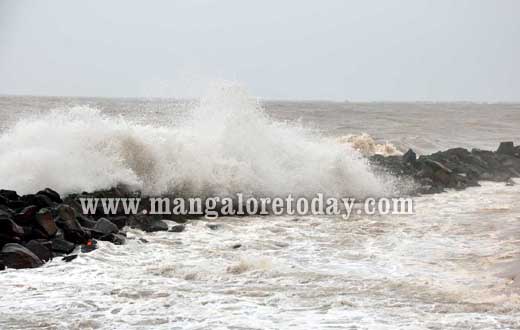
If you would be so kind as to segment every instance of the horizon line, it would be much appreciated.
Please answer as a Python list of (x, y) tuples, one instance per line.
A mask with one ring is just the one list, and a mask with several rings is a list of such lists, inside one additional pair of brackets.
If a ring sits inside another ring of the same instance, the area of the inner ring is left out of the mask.
[[(423, 100), (419, 99), (411, 100), (386, 100), (382, 99), (378, 100), (355, 100), (347, 99), (341, 100), (321, 98), (303, 98), (299, 99), (295, 98), (274, 98), (257, 96), (253, 96), (253, 98), (268, 102), (306, 102), (310, 103), (317, 102), (342, 103), (426, 103), (451, 103), (490, 104), (520, 104), (520, 100), (465, 100), (461, 99), (457, 100)], [(35, 94), (22, 94), (0, 93), (0, 97), (19, 97), (54, 98), (65, 98), (88, 99), (92, 99), (96, 98), (101, 99), (135, 99), (140, 100), (151, 99), (168, 100), (191, 101), (199, 99), (201, 97), (184, 97), (162, 96), (111, 96), (77, 95), (57, 95)]]

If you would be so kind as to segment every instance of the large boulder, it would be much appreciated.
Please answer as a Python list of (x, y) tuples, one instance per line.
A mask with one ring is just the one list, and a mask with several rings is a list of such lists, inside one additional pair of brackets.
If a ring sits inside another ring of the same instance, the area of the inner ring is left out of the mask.
[(35, 216), (39, 209), (36, 205), (31, 205), (24, 208), (19, 212), (15, 215), (14, 219), (16, 223), (25, 226), (32, 226), (35, 222)]
[(21, 197), (21, 201), (25, 202), (28, 205), (35, 205), (39, 207), (37, 208), (51, 208), (55, 206), (56, 204), (53, 200), (46, 195), (42, 194), (28, 194), (30, 195), (25, 195)]
[(119, 228), (109, 220), (105, 218), (100, 218), (96, 223), (96, 224), (93, 229), (96, 231), (105, 235), (116, 233), (119, 231)]
[(49, 188), (45, 188), (45, 189), (38, 192), (37, 195), (43, 195), (47, 197), (52, 201), (59, 204), (62, 203), (63, 203), (63, 201), (60, 196), (57, 192)]
[(72, 243), (62, 238), (57, 237), (52, 240), (52, 250), (58, 254), (68, 254), (72, 252), (75, 248), (75, 244)]
[(0, 256), (1, 263), (10, 268), (20, 269), (25, 268), (35, 268), (41, 266), (43, 263), (35, 254), (25, 247), (19, 244), (15, 243), (9, 243), (4, 246), (1, 251)]
[(15, 192), (17, 191), (7, 190), (1, 189), (0, 191), (0, 195), (8, 200), (14, 201), (19, 199), (21, 197)]
[(147, 232), (168, 231), (168, 225), (163, 221), (154, 218), (150, 216), (142, 215), (133, 215), (135, 216), (130, 216), (128, 225), (133, 228), (136, 228)]
[(35, 218), (37, 223), (39, 227), (42, 231), (48, 238), (52, 237), (56, 234), (57, 230), (57, 227), (54, 221), (52, 213), (49, 209), (43, 208), (37, 212)]
[(74, 209), (68, 205), (62, 204), (57, 209), (58, 216), (55, 222), (59, 227), (63, 230), (65, 239), (71, 242), (79, 244), (85, 243), (90, 237), (83, 229), (78, 221), (76, 217), (76, 213)]
[(26, 243), (25, 247), (35, 254), (40, 259), (45, 262), (50, 260), (51, 258), (52, 260), (52, 242), (44, 240), (38, 240), (40, 239), (36, 240), (32, 240)]
[(500, 154), (511, 155), (509, 156), (514, 156), (515, 152), (514, 145), (514, 143), (510, 141), (506, 141), (508, 142), (501, 142), (496, 152), (496, 153)]

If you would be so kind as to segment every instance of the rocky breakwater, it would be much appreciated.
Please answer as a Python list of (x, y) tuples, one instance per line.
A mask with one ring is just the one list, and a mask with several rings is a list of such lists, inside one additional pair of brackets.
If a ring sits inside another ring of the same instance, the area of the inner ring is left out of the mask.
[(511, 185), (515, 183), (510, 179), (520, 177), (520, 146), (516, 146), (511, 142), (502, 142), (496, 151), (490, 151), (475, 149), (469, 150), (462, 148), (455, 148), (417, 157), (416, 153), (410, 149), (402, 156), (387, 156), (375, 155), (370, 157), (369, 161), (376, 170), (383, 171), (399, 177), (413, 181), (415, 188), (414, 193), (424, 194), (439, 193), (447, 189), (463, 189), (474, 186), (479, 186), (479, 181), (493, 181), (504, 182)]
[[(168, 230), (169, 228), (166, 222), (151, 216), (137, 215), (125, 216), (122, 209), (109, 216), (105, 216), (101, 207), (91, 216), (84, 215), (79, 202), (80, 197), (108, 198), (127, 197), (133, 193), (121, 188), (69, 196), (63, 199), (59, 194), (51, 189), (47, 188), (34, 194), (19, 196), (16, 191), (8, 190), (0, 190), (0, 270), (7, 268), (33, 268), (41, 266), (54, 258), (59, 257), (66, 261), (73, 261), (79, 253), (86, 253), (96, 249), (97, 241), (106, 241), (116, 244), (124, 244), (126, 239), (126, 233), (123, 228), (127, 226), (140, 229), (148, 232)], [(176, 232), (182, 231), (179, 226), (174, 226)]]

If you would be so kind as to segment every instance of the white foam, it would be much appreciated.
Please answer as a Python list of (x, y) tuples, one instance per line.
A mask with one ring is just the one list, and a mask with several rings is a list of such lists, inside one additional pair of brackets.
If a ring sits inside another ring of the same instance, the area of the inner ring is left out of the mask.
[(215, 84), (186, 117), (174, 117), (171, 122), (156, 123), (152, 125), (136, 124), (122, 117), (107, 116), (100, 110), (82, 106), (60, 109), (35, 117), (24, 119), (0, 136), (0, 181), (4, 187), (18, 190), (23, 193), (33, 192), (47, 186), (52, 187), (63, 193), (109, 188), (123, 182), (152, 194), (160, 194), (166, 192), (204, 194), (214, 193), (223, 194), (239, 192), (282, 195), (290, 193), (304, 195), (319, 192), (355, 196), (380, 195), (389, 190), (370, 171), (363, 157), (353, 149), (302, 127), (272, 120), (255, 100), (239, 85), (232, 83)]

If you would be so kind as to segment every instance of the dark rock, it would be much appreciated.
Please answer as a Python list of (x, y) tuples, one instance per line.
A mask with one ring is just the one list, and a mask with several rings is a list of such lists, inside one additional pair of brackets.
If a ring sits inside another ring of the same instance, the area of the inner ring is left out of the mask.
[(185, 225), (175, 225), (173, 226), (167, 231), (172, 232), (183, 232), (185, 229)]
[(26, 201), (20, 200), (16, 200), (14, 201), (9, 201), (7, 205), (10, 208), (17, 211), (22, 209), (26, 207), (32, 205)]
[(35, 223), (35, 216), (39, 209), (37, 206), (33, 205), (23, 208), (21, 211), (16, 214), (14, 218), (15, 222), (21, 225), (27, 226), (32, 225)]
[(9, 217), (0, 215), (0, 233), (6, 235), (14, 237), (21, 237), (24, 235), (24, 231), (22, 227), (18, 225), (10, 218)]
[(112, 233), (101, 237), (100, 240), (110, 242), (116, 245), (121, 245), (125, 244), (126, 240), (126, 239), (123, 235)]
[(54, 238), (52, 241), (52, 249), (54, 252), (68, 254), (72, 252), (75, 248), (75, 244), (72, 243), (61, 238)]
[(239, 244), (235, 244), (231, 247), (234, 249), (238, 249), (243, 246), (241, 245), (243, 244), (237, 243)]
[(96, 224), (96, 221), (84, 215), (80, 214), (76, 214), (76, 217), (81, 226), (87, 228), (94, 228)]
[(139, 238), (139, 241), (146, 244), (147, 243), (149, 243), (149, 241), (144, 238)]
[(129, 217), (129, 221), (128, 225), (133, 228), (136, 228), (147, 232), (168, 231), (168, 225), (163, 221), (155, 219), (152, 217), (141, 215), (137, 215)]
[(205, 225), (207, 226), (207, 227), (212, 230), (217, 230), (221, 228), (221, 226), (222, 225), (213, 223), (209, 223)]
[(43, 240), (32, 240), (25, 244), (25, 247), (35, 254), (39, 259), (45, 262), (50, 260), (51, 258), (52, 260), (52, 242)]
[(19, 199), (21, 197), (15, 192), (17, 191), (7, 190), (1, 189), (0, 192), (0, 196), (1, 196), (11, 201), (15, 201)]
[(29, 268), (35, 268), (41, 266), (43, 263), (35, 254), (25, 247), (19, 244), (15, 243), (9, 243), (4, 246), (0, 254), (1, 263), (7, 267), (16, 269)]
[(65, 239), (69, 241), (77, 244), (81, 244), (86, 242), (90, 238), (88, 234), (85, 232), (76, 218), (76, 213), (74, 209), (67, 205), (63, 204), (57, 208), (58, 216), (56, 220), (56, 224), (63, 230)]
[(5, 270), (5, 266), (1, 261), (0, 259), (0, 271), (1, 271)]
[(48, 196), (40, 194), (32, 194), (28, 195), (25, 195), (21, 197), (21, 201), (25, 202), (29, 205), (35, 205), (39, 207), (37, 208), (51, 208), (55, 206), (56, 205)]
[(417, 158), (417, 156), (415, 152), (411, 149), (409, 149), (403, 156), (403, 161), (406, 163), (412, 163), (412, 164), (416, 162)]
[(7, 205), (9, 201), (7, 198), (1, 195), (0, 196), (0, 205)]
[(96, 224), (93, 229), (98, 232), (102, 233), (105, 235), (116, 233), (119, 231), (118, 227), (109, 220), (105, 218), (100, 218), (96, 223)]
[(118, 216), (114, 217), (110, 217), (109, 220), (117, 226), (119, 230), (123, 229), (127, 224), (128, 220), (128, 217), (126, 216)]
[(42, 195), (46, 196), (52, 201), (59, 204), (59, 203), (63, 203), (63, 202), (59, 194), (55, 191), (49, 188), (45, 188), (44, 190), (38, 192), (37, 195)]
[(55, 223), (51, 212), (49, 209), (43, 208), (37, 212), (35, 218), (37, 223), (42, 231), (46, 236), (46, 237), (50, 238), (56, 235), (57, 229), (57, 227)]
[(511, 155), (509, 156), (514, 156), (515, 152), (514, 145), (514, 143), (510, 141), (506, 142), (501, 142), (496, 152), (496, 153), (500, 154)]
[(76, 259), (79, 256), (76, 254), (72, 255), (71, 255), (63, 257), (62, 260), (66, 262), (70, 262)]

